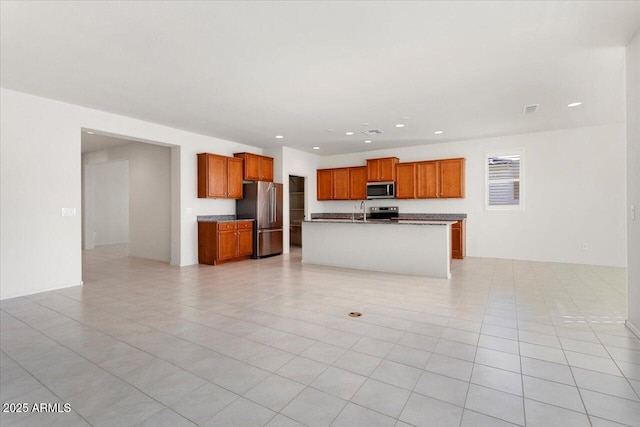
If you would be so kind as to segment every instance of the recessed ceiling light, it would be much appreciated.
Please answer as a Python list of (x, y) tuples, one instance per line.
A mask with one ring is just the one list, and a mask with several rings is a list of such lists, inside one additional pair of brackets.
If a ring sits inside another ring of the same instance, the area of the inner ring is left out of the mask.
[(318, 150), (321, 148), (317, 146), (314, 146), (313, 148), (314, 150)]
[(435, 131), (434, 134), (438, 135), (443, 134), (443, 131), (441, 130), (437, 130), (439, 131)]
[(372, 142), (371, 140), (365, 140), (364, 143), (368, 144)]
[(568, 103), (568, 107), (574, 107), (579, 106), (583, 103), (579, 102), (574, 102), (569, 104)]
[(93, 134), (95, 133), (91, 131), (87, 131), (88, 134)]
[(346, 132), (345, 134), (349, 136), (354, 135), (354, 132), (350, 131)]
[(369, 123), (365, 122), (366, 123), (362, 123), (362, 126), (369, 126)]
[(276, 135), (275, 138), (278, 139), (282, 139), (285, 137), (282, 135)]
[(399, 123), (400, 124), (396, 124), (395, 127), (397, 128), (401, 128), (405, 126), (405, 124)]
[(335, 129), (330, 129), (332, 128), (325, 130), (328, 132), (333, 132), (334, 130)]

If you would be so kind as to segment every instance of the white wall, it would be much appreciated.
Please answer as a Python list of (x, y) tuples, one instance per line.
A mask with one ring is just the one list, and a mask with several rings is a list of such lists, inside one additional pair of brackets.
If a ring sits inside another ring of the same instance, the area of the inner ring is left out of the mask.
[[(370, 201), (367, 206), (398, 205), (403, 213), (428, 212), (467, 213), (467, 256), (474, 256), (619, 266), (626, 266), (625, 203), (625, 132), (624, 123), (604, 126), (584, 128), (420, 146), (321, 158), (321, 167), (332, 167), (364, 165), (367, 158), (397, 156), (401, 162), (458, 157), (466, 157), (466, 198), (445, 200), (392, 200)], [(524, 198), (525, 210), (521, 212), (499, 211), (487, 211), (484, 206), (485, 184), (484, 154), (489, 151), (524, 148)], [(359, 204), (353, 201), (336, 202), (322, 202), (322, 212), (352, 212)], [(582, 251), (582, 243), (588, 244), (588, 250)]]
[(91, 185), (84, 184), (85, 194), (91, 193), (92, 206), (88, 211), (85, 207), (84, 215), (92, 214), (92, 220), (84, 223), (92, 223), (94, 227), (85, 230), (85, 248), (122, 243), (128, 243), (129, 236), (129, 160), (124, 160), (86, 165), (86, 175), (92, 175)]
[[(613, 125), (373, 152), (337, 157), (322, 157), (283, 148), (281, 176), (294, 175), (307, 176), (308, 212), (350, 210), (354, 202), (316, 202), (316, 168), (363, 164), (365, 158), (397, 155), (403, 161), (462, 156), (467, 158), (467, 198), (463, 200), (398, 202), (404, 212), (468, 212), (468, 255), (612, 265), (626, 265), (626, 197), (625, 126)], [(226, 155), (246, 151), (262, 154), (261, 149), (117, 115), (8, 90), (0, 89), (0, 299), (81, 284), (81, 164), (80, 149), (81, 129), (85, 128), (129, 139), (172, 146), (172, 198), (177, 215), (172, 215), (172, 248), (172, 263), (176, 265), (197, 264), (197, 215), (235, 213), (235, 200), (197, 199), (197, 152), (210, 152)], [(517, 213), (486, 212), (483, 207), (484, 181), (482, 155), (483, 151), (513, 147), (524, 148), (526, 157), (526, 211)], [(61, 207), (78, 209), (78, 216), (61, 216)], [(589, 251), (580, 251), (582, 242), (589, 244)], [(629, 49), (637, 52), (637, 40)]]
[[(127, 233), (129, 237), (129, 255), (136, 257), (169, 262), (171, 258), (171, 152), (169, 147), (140, 143), (132, 143), (84, 154), (83, 161), (85, 167), (96, 167), (118, 163), (116, 160), (125, 159), (127, 180), (126, 187), (121, 192), (126, 192), (127, 204)], [(98, 215), (104, 212), (111, 216), (113, 208), (110, 204), (99, 209), (94, 201), (95, 229), (98, 224)], [(85, 197), (95, 200), (104, 199), (98, 190), (92, 195), (85, 190)], [(85, 210), (85, 224), (91, 216), (91, 212)], [(89, 235), (91, 230), (86, 230), (84, 235)], [(85, 189), (91, 188), (85, 183)]]
[[(629, 212), (627, 223), (628, 267), (627, 275), (628, 281), (628, 319), (627, 324), (640, 338), (640, 191), (640, 32), (638, 32), (627, 46), (626, 54), (627, 96), (627, 202), (629, 206)], [(635, 219), (630, 216), (630, 205), (635, 206)]]
[[(235, 200), (197, 199), (197, 152), (210, 152), (229, 156), (235, 152), (250, 151), (260, 154), (262, 149), (180, 130), (152, 123), (0, 88), (0, 245), (0, 299), (81, 284), (81, 159), (80, 144), (82, 127), (143, 142), (155, 142), (174, 147), (171, 152), (179, 155), (179, 161), (172, 162), (172, 184), (178, 189), (171, 194), (179, 201), (180, 213), (172, 218), (172, 244), (178, 241), (179, 253), (172, 257), (172, 263), (179, 265), (197, 264), (197, 215), (235, 213)], [(77, 216), (61, 216), (61, 208), (73, 208), (77, 210)]]
[(288, 253), (290, 249), (290, 232), (289, 193), (289, 175), (301, 176), (305, 178), (305, 218), (309, 220), (311, 212), (320, 212), (322, 208), (321, 202), (317, 202), (316, 171), (319, 168), (320, 156), (313, 154), (304, 152), (288, 147), (279, 147), (281, 148), (265, 150), (264, 154), (269, 156), (274, 157), (274, 181), (283, 183), (283, 212), (284, 216), (283, 223), (283, 243), (284, 253)]

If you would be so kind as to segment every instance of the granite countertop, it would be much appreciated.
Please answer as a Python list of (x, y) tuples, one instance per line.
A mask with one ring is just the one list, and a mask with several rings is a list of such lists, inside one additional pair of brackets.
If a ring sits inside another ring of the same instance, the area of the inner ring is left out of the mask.
[(420, 220), (410, 219), (389, 220), (375, 219), (368, 219), (365, 223), (361, 217), (354, 220), (350, 218), (318, 218), (310, 220), (304, 220), (303, 223), (333, 223), (356, 224), (372, 224), (395, 225), (404, 225), (408, 224), (417, 225), (436, 225), (440, 226), (449, 224), (453, 224), (457, 222), (457, 220), (444, 219), (432, 220), (418, 219)]
[(235, 215), (230, 214), (228, 215), (213, 215), (197, 216), (197, 222), (232, 222), (240, 220), (243, 221), (255, 221), (255, 219), (237, 219)]
[(399, 220), (436, 221), (440, 220), (447, 221), (456, 221), (463, 220), (467, 218), (467, 213), (410, 213), (404, 214), (400, 213), (398, 218)]
[[(467, 214), (463, 213), (410, 213), (404, 214), (400, 213), (398, 219), (392, 221), (459, 221), (467, 218)], [(311, 220), (334, 219), (351, 220), (353, 213), (311, 213)], [(355, 219), (361, 221), (362, 217), (362, 213), (355, 213)]]

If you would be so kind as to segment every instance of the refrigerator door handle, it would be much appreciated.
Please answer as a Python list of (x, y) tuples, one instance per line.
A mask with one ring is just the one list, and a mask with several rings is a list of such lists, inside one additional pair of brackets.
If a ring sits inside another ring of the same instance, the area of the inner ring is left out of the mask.
[(273, 195), (271, 186), (270, 185), (268, 190), (269, 198), (269, 205), (268, 222), (271, 223), (273, 222), (272, 217), (273, 219)]
[(273, 215), (274, 217), (273, 221), (274, 223), (277, 222), (277, 188), (274, 184), (274, 188), (273, 207)]
[(275, 193), (275, 186), (271, 186), (270, 191), (270, 212), (269, 219), (270, 223), (274, 223), (275, 221), (275, 213), (276, 205), (275, 207), (276, 202)]

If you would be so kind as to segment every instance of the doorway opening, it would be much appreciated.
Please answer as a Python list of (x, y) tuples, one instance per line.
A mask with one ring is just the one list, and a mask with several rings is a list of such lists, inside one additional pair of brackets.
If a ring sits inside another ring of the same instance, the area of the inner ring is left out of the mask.
[(290, 236), (290, 246), (302, 247), (302, 222), (305, 217), (305, 177), (289, 175), (289, 202)]
[(175, 156), (179, 159), (179, 148), (149, 143), (94, 131), (83, 131), (81, 141), (82, 199), (82, 256), (83, 260), (82, 279), (84, 283), (90, 283), (93, 277), (103, 277), (109, 273), (117, 275), (117, 265), (130, 262), (129, 257), (139, 259), (141, 263), (155, 261), (174, 264), (175, 251), (173, 225), (174, 220), (173, 203), (176, 174), (174, 170)]

